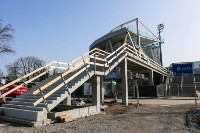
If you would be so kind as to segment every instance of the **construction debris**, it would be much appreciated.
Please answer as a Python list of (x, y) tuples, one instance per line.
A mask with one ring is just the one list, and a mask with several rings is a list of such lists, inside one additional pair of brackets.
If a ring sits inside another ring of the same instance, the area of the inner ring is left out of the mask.
[(108, 107), (107, 105), (101, 105), (100, 109), (101, 107), (101, 111), (105, 111)]
[(69, 122), (73, 120), (71, 117), (72, 116), (64, 115), (59, 115), (57, 118), (58, 121), (61, 122)]

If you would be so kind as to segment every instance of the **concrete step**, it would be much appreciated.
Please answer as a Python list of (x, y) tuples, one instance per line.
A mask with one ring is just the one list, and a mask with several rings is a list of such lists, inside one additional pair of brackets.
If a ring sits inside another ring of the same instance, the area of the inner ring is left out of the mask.
[[(27, 91), (27, 92), (22, 94), (19, 96), (16, 97), (19, 98), (26, 96), (33, 96), (33, 92), (31, 92)], [(60, 88), (57, 92), (56, 90), (55, 94), (61, 94), (65, 91), (68, 90), (64, 87)], [(42, 91), (44, 95), (48, 93), (49, 92), (55, 88), (49, 88), (51, 89), (44, 90)], [(39, 93), (35, 95), (38, 96), (36, 95), (43, 96), (41, 95), (43, 94)], [(71, 88), (71, 87), (70, 86), (70, 88)]]
[[(33, 102), (26, 102), (22, 101), (24, 102), (18, 101), (9, 101), (5, 104), (9, 104), (22, 105), (29, 106), (33, 106)], [(45, 107), (45, 105), (42, 101), (41, 103), (36, 106), (38, 107)], [(48, 100), (47, 102), (48, 104), (52, 104), (53, 102), (53, 100)]]
[(47, 110), (43, 107), (27, 106), (22, 105), (8, 104), (3, 104), (2, 107), (12, 108), (19, 109), (31, 110), (36, 111), (44, 111)]
[(38, 121), (42, 120), (47, 119), (47, 113), (43, 111), (33, 111), (31, 110), (17, 109), (5, 107), (0, 107), (0, 110), (2, 110), (4, 115), (5, 116), (15, 118), (26, 120), (33, 121)]
[[(63, 83), (64, 82), (59, 82), (61, 83), (57, 83), (52, 85), (45, 89), (46, 90), (51, 90)], [(74, 81), (67, 83), (67, 85), (69, 88), (73, 86), (74, 85), (76, 85), (74, 84), (78, 82), (78, 80), (76, 81)], [(28, 91), (23, 94), (25, 94), (29, 92), (34, 92), (35, 90), (40, 88), (41, 86), (37, 88), (36, 86), (34, 89), (28, 90)]]
[[(32, 99), (36, 99), (42, 97), (41, 93), (40, 95), (35, 95), (29, 94), (31, 95), (22, 95), (19, 97), (15, 97), (18, 98), (27, 98), (28, 100), (28, 98)], [(59, 97), (63, 94), (53, 94), (50, 96), (55, 97)]]
[[(26, 99), (28, 98), (16, 98), (11, 101), (15, 101), (28, 102), (34, 102), (40, 98), (42, 97), (38, 97), (36, 98), (31, 99), (33, 98)], [(49, 98), (45, 100), (57, 100), (57, 97), (47, 97)]]

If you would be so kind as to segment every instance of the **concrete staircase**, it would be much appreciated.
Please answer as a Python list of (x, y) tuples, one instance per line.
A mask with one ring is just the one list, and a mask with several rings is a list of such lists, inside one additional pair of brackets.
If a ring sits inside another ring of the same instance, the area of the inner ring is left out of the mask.
[[(57, 105), (65, 99), (68, 95), (74, 91), (79, 87), (91, 77), (95, 74), (91, 71), (88, 73), (84, 72), (79, 75), (68, 83), (67, 86), (61, 88), (53, 94), (46, 99), (47, 106), (45, 103), (46, 102), (40, 103), (36, 106), (33, 106), (33, 103), (51, 90), (55, 88), (55, 87), (63, 82), (64, 81), (60, 80), (55, 83), (37, 95), (34, 96), (33, 93), (34, 90), (39, 88), (53, 79), (60, 75), (61, 74), (56, 74), (52, 76), (40, 83), (21, 95), (16, 97), (11, 100), (13, 101), (9, 101), (1, 107), (0, 106), (0, 110), (3, 110), (5, 116), (22, 119), (33, 121), (39, 121), (45, 119), (47, 119), (47, 109), (48, 107), (49, 111), (51, 110)], [(70, 74), (63, 78), (68, 79), (73, 73)]]
[[(33, 106), (33, 103), (44, 95), (46, 94), (57, 86), (64, 82), (63, 81), (62, 79), (61, 79), (47, 88), (37, 95), (33, 95), (34, 91), (52, 80), (61, 75), (61, 73), (55, 74), (51, 76), (45, 80), (39, 83), (24, 93), (11, 100), (13, 101), (9, 101), (1, 107), (0, 106), (0, 110), (4, 110), (3, 111), (4, 116), (20, 119), (31, 121), (41, 121), (47, 119), (47, 116), (48, 110), (50, 111), (66, 98), (79, 87), (89, 79), (95, 74), (102, 75), (106, 74), (106, 75), (120, 63), (125, 57), (125, 54), (117, 59), (113, 60), (113, 61), (107, 69), (103, 73), (101, 67), (96, 67), (96, 72), (94, 72), (94, 65), (90, 65), (88, 69), (88, 71), (84, 71), (74, 78), (64, 86), (62, 87), (57, 91), (44, 100), (46, 101), (41, 103), (40, 102), (37, 106)], [(83, 66), (78, 69), (65, 76), (64, 79), (66, 80), (76, 73), (85, 66)]]
[[(159, 73), (166, 75), (166, 71), (158, 64), (149, 58), (144, 55), (141, 57), (142, 53), (137, 53), (133, 51), (137, 49), (134, 49), (129, 45), (125, 43), (112, 53), (105, 52), (96, 48), (79, 57), (71, 62), (71, 64), (74, 63), (72, 67), (68, 67), (63, 73), (58, 73), (51, 76), (30, 89), (26, 92), (17, 97), (12, 99), (12, 101), (9, 101), (0, 108), (3, 112), (3, 116), (10, 118), (14, 118), (22, 120), (38, 122), (39, 121), (43, 121), (49, 118), (47, 116), (49, 110), (50, 111), (66, 98), (79, 87), (89, 79), (95, 75), (100, 76), (105, 76), (110, 72), (126, 58), (129, 61), (137, 64), (147, 68), (150, 68)], [(33, 92), (37, 91), (40, 90), (40, 92), (34, 95)], [(0, 90), (5, 89), (6, 85), (0, 88)], [(42, 68), (34, 71), (37, 72), (45, 67)], [(47, 88), (44, 88), (46, 84), (49, 84)], [(52, 66), (52, 68), (59, 68), (59, 67)], [(46, 68), (51, 68), (48, 64)], [(20, 81), (18, 79), (12, 82)], [(39, 99), (43, 99), (39, 102), (38, 101)], [(67, 64), (66, 62), (61, 64)], [(44, 89), (41, 90), (42, 86)], [(34, 74), (34, 72), (31, 73)], [(43, 97), (46, 96), (46, 98)], [(51, 64), (53, 63), (48, 63)], [(100, 110), (100, 105), (99, 108)]]

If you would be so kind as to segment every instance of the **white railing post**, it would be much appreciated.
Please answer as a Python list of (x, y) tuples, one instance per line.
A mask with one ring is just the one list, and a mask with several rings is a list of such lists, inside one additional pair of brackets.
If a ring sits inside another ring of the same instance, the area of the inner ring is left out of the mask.
[(94, 74), (96, 74), (96, 53), (94, 56)]
[(194, 80), (194, 84), (195, 96), (195, 108), (197, 111), (197, 95), (196, 84), (196, 80), (194, 75), (194, 79), (192, 80)]

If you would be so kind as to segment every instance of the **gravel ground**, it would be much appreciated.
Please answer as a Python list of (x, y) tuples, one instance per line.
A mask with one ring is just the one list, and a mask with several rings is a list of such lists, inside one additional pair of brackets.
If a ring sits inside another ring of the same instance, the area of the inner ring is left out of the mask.
[[(98, 115), (92, 116), (85, 118), (80, 119), (67, 123), (57, 123), (41, 127), (26, 127), (22, 125), (10, 124), (8, 123), (3, 126), (0, 125), (0, 129), (0, 133), (66, 133), (64, 132), (71, 133), (92, 133), (90, 132), (97, 133), (130, 133), (134, 132), (141, 133), (183, 133), (200, 132), (196, 129), (192, 128), (188, 128), (184, 125), (185, 123), (185, 112), (194, 107), (191, 105), (176, 105), (178, 106), (172, 105), (141, 105), (140, 107), (136, 108), (134, 105), (124, 106), (117, 104), (111, 104), (109, 109), (105, 112)], [(0, 120), (0, 124), (3, 122)]]

